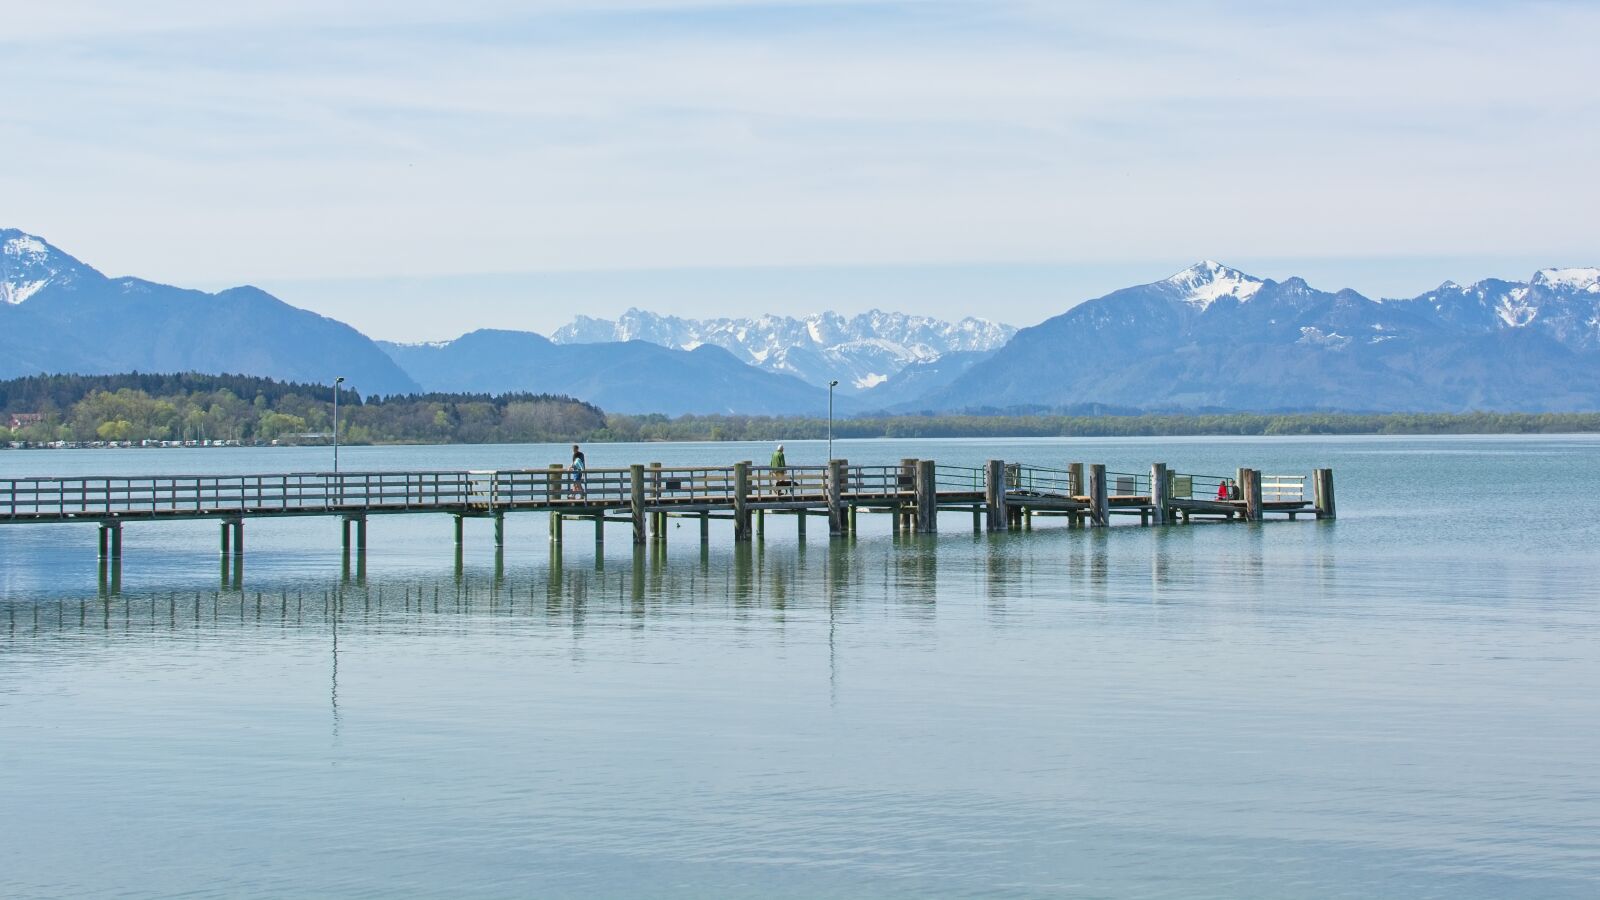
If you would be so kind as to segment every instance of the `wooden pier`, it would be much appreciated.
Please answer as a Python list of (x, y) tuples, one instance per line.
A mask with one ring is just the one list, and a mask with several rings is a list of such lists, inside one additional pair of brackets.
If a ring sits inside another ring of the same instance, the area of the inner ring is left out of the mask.
[(496, 547), (504, 546), (504, 516), (524, 511), (548, 514), (551, 542), (561, 543), (567, 522), (591, 523), (596, 541), (603, 541), (607, 524), (627, 526), (634, 544), (666, 541), (668, 517), (697, 519), (701, 541), (707, 541), (712, 520), (731, 521), (734, 541), (749, 541), (764, 533), (767, 515), (792, 515), (803, 538), (808, 517), (825, 518), (831, 536), (852, 535), (861, 512), (888, 514), (893, 532), (936, 533), (942, 512), (970, 513), (973, 530), (996, 532), (1029, 528), (1034, 517), (1063, 516), (1070, 527), (1107, 527), (1115, 517), (1137, 518), (1141, 525), (1171, 525), (1206, 519), (1261, 522), (1271, 515), (1335, 518), (1332, 470), (1315, 470), (1312, 497), (1306, 497), (1305, 476), (1266, 475), (1245, 467), (1228, 476), (1181, 473), (1160, 462), (1141, 473), (1108, 472), (1106, 465), (1075, 463), (1052, 469), (990, 459), (984, 467), (948, 466), (931, 460), (905, 459), (896, 465), (856, 466), (841, 458), (823, 466), (762, 467), (747, 461), (719, 467), (664, 467), (658, 463), (586, 470), (581, 477), (559, 465), (533, 469), (478, 471), (400, 471), (240, 475), (0, 479), (0, 524), (97, 523), (101, 560), (120, 561), (123, 525), (134, 521), (213, 520), (219, 523), (222, 557), (243, 559), (245, 519), (311, 515), (340, 518), (346, 564), (353, 552), (364, 566), (369, 516), (444, 513), (454, 518), (454, 541), (461, 547), (465, 518), (492, 519)]

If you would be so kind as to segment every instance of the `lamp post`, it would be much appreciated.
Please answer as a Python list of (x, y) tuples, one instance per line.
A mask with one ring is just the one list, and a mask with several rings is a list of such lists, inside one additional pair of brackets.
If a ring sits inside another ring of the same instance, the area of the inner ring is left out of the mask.
[(827, 431), (828, 449), (828, 460), (830, 464), (833, 459), (833, 412), (834, 388), (840, 383), (836, 380), (830, 380), (828, 387), (828, 427)]
[(336, 475), (339, 470), (338, 454), (339, 444), (339, 387), (345, 380), (344, 376), (336, 376), (334, 383), (333, 408), (333, 470)]

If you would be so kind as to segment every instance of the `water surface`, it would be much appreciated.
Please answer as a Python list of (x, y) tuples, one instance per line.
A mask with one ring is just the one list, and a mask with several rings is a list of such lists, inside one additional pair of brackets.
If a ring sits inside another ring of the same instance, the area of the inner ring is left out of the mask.
[[(598, 548), (588, 527), (569, 524), (560, 555), (552, 555), (542, 515), (511, 516), (505, 553), (496, 559), (487, 523), (470, 522), (459, 573), (447, 516), (374, 518), (366, 579), (341, 580), (335, 519), (250, 521), (242, 589), (221, 583), (214, 523), (133, 523), (126, 528), (121, 595), (98, 595), (93, 526), (0, 526), (0, 896), (547, 896), (1592, 897), (1600, 876), (1600, 528), (1586, 503), (1600, 494), (1596, 439), (1556, 437), (837, 442), (838, 454), (866, 464), (917, 456), (970, 465), (992, 456), (1060, 465), (1075, 459), (1138, 472), (1157, 460), (1191, 472), (1336, 470), (1341, 520), (1075, 531), (1046, 520), (1029, 532), (979, 537), (964, 514), (943, 516), (940, 535), (894, 539), (883, 516), (863, 516), (859, 538), (833, 542), (815, 520), (803, 545), (790, 518), (771, 517), (759, 545), (734, 548), (723, 522), (703, 549), (694, 525), (671, 530), (666, 550), (636, 552), (621, 528)], [(0, 475), (307, 471), (324, 467), (326, 450), (0, 452)], [(345, 469), (494, 468), (561, 461), (565, 447), (416, 447), (342, 450)], [(767, 445), (606, 445), (587, 448), (591, 466), (765, 459)], [(792, 464), (821, 461), (821, 444), (788, 444)]]

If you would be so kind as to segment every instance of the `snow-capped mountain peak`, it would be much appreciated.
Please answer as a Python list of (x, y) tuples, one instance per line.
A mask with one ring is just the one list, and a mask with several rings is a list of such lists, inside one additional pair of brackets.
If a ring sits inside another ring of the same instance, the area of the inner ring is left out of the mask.
[(1586, 293), (1600, 294), (1600, 268), (1586, 267), (1576, 268), (1551, 268), (1539, 270), (1530, 282), (1534, 285), (1552, 289)]
[(1222, 297), (1232, 297), (1242, 302), (1255, 295), (1263, 285), (1264, 281), (1211, 260), (1204, 260), (1168, 278), (1164, 283), (1176, 290), (1180, 299), (1203, 310)]
[(49, 285), (69, 283), (81, 271), (92, 271), (75, 259), (58, 250), (42, 239), (16, 229), (0, 229), (0, 303), (14, 305), (22, 303)]

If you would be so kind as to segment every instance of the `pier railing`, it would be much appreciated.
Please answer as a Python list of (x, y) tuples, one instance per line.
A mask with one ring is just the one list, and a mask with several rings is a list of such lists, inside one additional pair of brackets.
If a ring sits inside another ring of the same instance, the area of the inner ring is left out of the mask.
[(1185, 499), (1219, 501), (1239, 500), (1236, 480), (1227, 476), (1219, 476), (1172, 472), (1168, 479), (1168, 496), (1174, 499)]
[(1305, 497), (1305, 475), (1261, 475), (1261, 493), (1263, 502), (1303, 502)]
[(949, 492), (981, 494), (985, 491), (986, 474), (982, 467), (973, 467), (935, 464), (935, 479), (938, 492)]
[(1124, 473), (1107, 471), (1106, 477), (1108, 495), (1116, 497), (1143, 496), (1147, 497), (1151, 495), (1150, 477), (1149, 473)]
[(1007, 492), (1018, 492), (1035, 495), (1058, 497), (1073, 497), (1076, 484), (1072, 473), (1068, 470), (1032, 466), (1014, 465), (1007, 468)]

